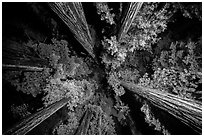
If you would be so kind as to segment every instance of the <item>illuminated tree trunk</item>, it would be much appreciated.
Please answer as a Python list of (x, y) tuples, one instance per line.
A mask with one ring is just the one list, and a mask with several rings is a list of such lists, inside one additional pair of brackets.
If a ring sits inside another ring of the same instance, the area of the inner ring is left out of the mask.
[[(155, 106), (167, 112), (175, 117), (185, 124), (193, 129), (197, 132), (201, 134), (202, 130), (202, 107), (201, 102), (196, 102), (188, 99), (184, 99), (174, 95), (167, 93), (162, 92), (158, 90), (144, 87), (130, 83), (125, 82), (121, 82), (122, 86), (126, 88), (136, 94), (146, 99)], [(97, 55), (94, 54), (93, 50), (94, 46), (94, 42), (91, 36), (89, 28), (86, 20), (83, 8), (81, 3), (77, 2), (56, 2), (54, 3), (49, 3), (49, 5), (54, 12), (58, 15), (67, 26), (74, 35), (77, 40), (86, 50), (90, 54), (93, 59), (95, 59)], [(44, 67), (48, 66), (48, 62), (32, 55), (32, 53), (23, 49), (23, 47), (19, 48), (19, 46), (14, 45), (4, 48), (3, 49), (3, 69), (13, 70), (36, 71), (43, 71)], [(57, 111), (67, 104), (68, 99), (63, 99), (34, 114), (23, 120), (12, 128), (2, 134), (26, 134), (52, 115)], [(135, 2), (129, 4), (125, 12), (125, 15), (121, 18), (118, 34), (118, 40), (124, 37), (127, 33), (135, 17), (139, 11), (142, 5), (142, 2)], [(90, 120), (93, 114), (90, 110), (87, 110), (75, 134), (86, 135), (88, 129)], [(132, 134), (136, 134), (134, 122), (128, 114), (129, 123), (131, 130)]]
[(128, 5), (130, 6), (127, 8), (125, 16), (123, 16), (123, 18), (121, 20), (120, 24), (122, 24), (119, 30), (118, 37), (119, 42), (121, 38), (124, 37), (124, 36), (128, 31), (135, 17), (139, 11), (142, 5), (142, 2), (132, 2)]
[(194, 130), (200, 134), (202, 133), (202, 106), (201, 102), (197, 102), (189, 99), (184, 99), (175, 95), (173, 95), (169, 93), (165, 93), (158, 90), (140, 86), (138, 85), (132, 84), (134, 83), (121, 82), (122, 87), (123, 86), (134, 93), (146, 99), (155, 106), (163, 110), (164, 110), (178, 119), (185, 124), (190, 127)]
[(34, 114), (33, 114), (27, 118), (23, 120), (7, 131), (2, 134), (13, 135), (24, 135), (33, 129), (40, 124), (45, 120), (48, 118), (57, 111), (67, 104), (68, 100), (69, 99), (63, 99), (53, 104), (46, 108), (45, 108), (38, 112)]
[(81, 3), (77, 2), (56, 2), (54, 3), (49, 3), (49, 4), (51, 8), (62, 20), (69, 28), (74, 35), (75, 37), (78, 41), (86, 50), (95, 60), (95, 56), (93, 52), (93, 43), (94, 43), (92, 39), (84, 13), (83, 8)]
[(45, 69), (40, 67), (26, 66), (20, 65), (16, 65), (2, 64), (3, 69), (6, 70), (13, 70), (28, 71), (39, 71), (39, 72), (44, 70)]

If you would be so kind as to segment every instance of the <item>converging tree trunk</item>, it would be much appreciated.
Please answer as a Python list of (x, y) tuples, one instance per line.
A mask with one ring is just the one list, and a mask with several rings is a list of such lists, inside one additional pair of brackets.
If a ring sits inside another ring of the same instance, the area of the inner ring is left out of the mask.
[(7, 131), (3, 132), (4, 135), (24, 135), (33, 129), (40, 124), (45, 120), (48, 118), (57, 111), (67, 104), (67, 103), (69, 99), (63, 99), (39, 111), (34, 114), (33, 114), (27, 118), (26, 118), (17, 124)]
[(40, 72), (44, 70), (45, 69), (40, 67), (26, 66), (20, 65), (16, 65), (2, 64), (3, 69), (6, 70), (12, 70), (27, 71), (39, 71)]
[[(202, 134), (202, 102), (184, 98), (157, 89), (153, 89), (128, 82), (128, 80), (122, 80), (117, 79), (116, 76), (110, 77), (111, 72), (106, 68), (112, 67), (110, 70), (114, 70), (115, 75), (119, 69), (136, 69), (134, 62), (128, 67), (124, 63), (116, 69), (110, 65), (114, 64), (111, 59), (116, 57), (116, 54), (121, 56), (125, 59), (126, 51), (123, 56), (123, 50), (119, 50), (118, 46), (129, 46), (118, 44), (122, 38), (124, 38), (133, 23), (133, 21), (143, 5), (144, 6), (142, 2), (131, 2), (124, 6), (126, 7), (119, 7), (124, 11), (120, 11), (124, 16), (119, 16), (117, 22), (118, 20), (118, 26), (114, 26), (117, 39), (116, 41), (108, 41), (106, 45), (103, 45), (103, 40), (99, 40), (96, 47), (94, 39), (91, 35), (90, 29), (86, 19), (83, 7), (81, 2), (55, 2), (46, 4), (49, 12), (55, 11), (53, 13), (58, 20), (63, 22), (73, 35), (78, 42), (88, 53), (84, 53), (89, 57), (84, 57), (84, 60), (73, 51), (69, 53), (62, 50), (64, 48), (55, 49), (49, 54), (54, 56), (44, 57), (39, 56), (37, 48), (39, 43), (29, 47), (29, 43), (21, 45), (21, 43), (14, 40), (6, 40), (3, 47), (3, 62), (2, 66), (3, 70), (27, 71), (32, 72), (42, 72), (46, 69), (50, 69), (49, 76), (39, 75), (36, 74), (34, 78), (29, 79), (28, 85), (23, 85), (24, 74), (21, 78), (12, 77), (12, 80), (19, 79), (24, 89), (37, 89), (42, 86), (43, 92), (47, 94), (51, 93), (53, 95), (48, 99), (48, 103), (52, 98), (54, 103), (37, 112), (36, 111), (37, 109), (29, 116), (25, 118), (6, 131), (2, 131), (4, 135), (24, 135), (28, 133), (63, 107), (74, 104), (73, 109), (77, 108), (79, 104), (83, 105), (83, 116), (73, 117), (80, 120), (76, 122), (78, 127), (74, 128), (74, 134), (79, 135), (85, 135), (89, 133), (89, 129), (92, 118), (96, 117), (93, 111), (88, 108), (84, 110), (85, 103), (84, 102), (101, 107), (103, 105), (107, 112), (110, 118), (105, 117), (103, 120), (108, 123), (112, 120), (112, 116), (120, 115), (117, 122), (121, 124), (124, 116), (127, 123), (126, 125), (130, 130), (130, 134), (139, 134), (134, 119), (128, 110), (127, 112), (123, 112), (130, 108), (121, 100), (116, 100), (119, 95), (115, 94), (121, 90), (125, 92), (124, 88), (143, 98), (156, 107), (163, 110), (183, 123), (181, 125), (186, 125), (199, 134)], [(115, 19), (116, 14), (112, 13), (113, 9), (118, 7), (114, 5), (109, 9), (107, 3), (98, 8), (101, 10), (97, 20), (104, 20), (108, 18)], [(89, 93), (95, 97), (81, 99), (86, 92), (91, 92)], [(98, 93), (98, 89), (103, 84), (104, 89), (108, 91), (105, 93)], [(130, 71), (124, 71), (124, 75), (121, 70), (121, 79), (122, 79), (122, 74), (129, 78), (133, 73), (127, 74)], [(102, 66), (101, 70), (104, 71), (100, 74), (95, 68), (95, 65)], [(44, 52), (47, 53), (47, 49), (51, 48), (50, 41), (44, 43), (47, 45)], [(102, 51), (100, 53), (108, 56), (96, 55), (95, 48)], [(136, 74), (139, 78), (141, 72), (146, 71), (146, 67), (144, 67)], [(99, 126), (103, 124), (102, 122), (102, 116), (98, 116)], [(71, 96), (74, 103), (70, 104), (67, 96)], [(67, 126), (65, 121), (61, 121), (67, 130), (71, 124)], [(157, 37), (156, 33), (146, 31), (145, 33), (152, 33), (152, 37)], [(43, 79), (38, 84), (32, 79), (39, 79)], [(100, 97), (111, 97), (106, 102)], [(55, 102), (58, 95), (63, 98), (59, 101)], [(115, 51), (109, 57), (109, 52), (107, 49)], [(102, 134), (101, 128), (99, 128), (97, 133)], [(97, 11), (97, 8), (93, 6), (94, 4), (90, 6)], [(116, 84), (111, 87), (110, 81)], [(202, 72), (198, 72), (198, 76), (202, 76)], [(47, 60), (54, 58), (51, 63)], [(62, 54), (55, 54), (54, 50)], [(57, 47), (59, 43), (55, 42), (55, 46)], [(30, 75), (26, 74), (26, 78), (28, 79)], [(112, 103), (111, 107), (105, 107)], [(189, 58), (194, 61), (190, 55), (187, 59)], [(150, 57), (147, 58), (148, 62), (150, 62)], [(138, 53), (143, 51), (145, 49), (141, 49)], [(104, 77), (108, 78), (100, 81)], [(68, 46), (66, 43), (62, 46)], [(34, 85), (29, 87), (30, 83)], [(118, 90), (117, 92), (113, 92), (113, 90)], [(34, 6), (32, 10), (36, 10)], [(97, 35), (102, 35), (102, 31), (101, 33)], [(107, 36), (100, 36), (104, 38)], [(182, 50), (179, 55), (183, 53)], [(98, 61), (100, 57), (101, 62)], [(167, 46), (160, 44), (164, 47)], [(164, 26), (167, 24), (161, 24)], [(94, 67), (92, 68), (92, 62)], [(100, 77), (99, 75), (104, 75)], [(143, 54), (141, 55), (148, 56)]]
[(95, 56), (93, 52), (93, 41), (88, 26), (84, 13), (83, 8), (81, 3), (77, 2), (57, 2), (55, 3), (49, 3), (49, 4), (52, 9), (62, 20), (69, 28), (74, 35), (75, 37), (78, 41), (87, 51), (95, 60)]
[(146, 99), (152, 103), (155, 106), (163, 110), (164, 110), (178, 119), (185, 124), (190, 127), (194, 130), (200, 134), (202, 133), (202, 107), (201, 102), (194, 101), (189, 99), (185, 99), (168, 93), (165, 93), (156, 89), (152, 89), (150, 88), (144, 87), (131, 83), (129, 83), (124, 81), (120, 83), (123, 86), (134, 93)]
[(135, 17), (139, 11), (142, 5), (142, 2), (132, 2), (129, 4), (129, 8), (128, 6), (125, 16), (124, 15), (121, 21), (121, 25), (122, 24), (119, 30), (118, 37), (119, 42), (121, 38), (124, 37), (125, 34), (127, 34), (127, 32), (129, 29)]

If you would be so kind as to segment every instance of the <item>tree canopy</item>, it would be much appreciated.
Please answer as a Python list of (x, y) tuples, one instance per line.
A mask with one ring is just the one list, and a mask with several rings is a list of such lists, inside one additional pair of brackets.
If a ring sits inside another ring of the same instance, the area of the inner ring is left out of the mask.
[[(115, 3), (109, 2), (96, 2), (90, 3), (74, 2), (37, 3), (3, 3), (2, 34), (3, 78), (3, 134), (50, 134), (65, 135), (76, 134), (99, 135), (124, 134), (202, 134), (202, 129), (202, 35), (202, 3), (150, 2), (119, 2)], [(14, 126), (19, 122), (26, 126)], [(27, 126), (25, 121), (29, 121), (31, 125)], [(38, 124), (32, 126), (33, 121)], [(11, 126), (15, 127), (8, 130)]]

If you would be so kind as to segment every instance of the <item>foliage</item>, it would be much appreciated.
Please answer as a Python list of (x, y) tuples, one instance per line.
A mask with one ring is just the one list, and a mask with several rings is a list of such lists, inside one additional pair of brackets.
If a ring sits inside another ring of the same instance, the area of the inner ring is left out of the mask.
[(86, 134), (91, 135), (112, 135), (116, 134), (115, 128), (115, 124), (111, 116), (107, 115), (102, 109), (100, 106), (94, 105), (87, 105), (88, 109), (89, 107), (93, 113), (93, 115), (90, 121), (90, 126), (89, 124), (88, 133)]
[(105, 2), (98, 2), (96, 3), (97, 13), (101, 15), (101, 20), (104, 20), (111, 25), (115, 24), (114, 18), (115, 16), (115, 14), (110, 12), (114, 9), (109, 9), (108, 4)]
[[(53, 130), (53, 134), (74, 134), (75, 130), (79, 127), (79, 121), (82, 115), (78, 115), (84, 113), (83, 111), (79, 113), (78, 108), (91, 98), (93, 96), (94, 92), (98, 87), (96, 82), (92, 79), (87, 76), (93, 72), (90, 68), (90, 60), (79, 57), (73, 53), (72, 54), (67, 46), (67, 41), (58, 41), (54, 39), (50, 45), (45, 44), (40, 51), (44, 51), (48, 50), (45, 54), (50, 53), (44, 56), (49, 58), (50, 65), (53, 69), (53, 73), (47, 81), (46, 87), (44, 89), (44, 93), (45, 95), (42, 100), (45, 106), (52, 104), (64, 98), (69, 98), (67, 105), (69, 111), (68, 116), (69, 118), (65, 121), (61, 121), (59, 125)], [(42, 56), (44, 52), (41, 53)]]
[(67, 105), (70, 110), (74, 110), (74, 109), (78, 104), (82, 104), (93, 95), (93, 91), (95, 90), (96, 86), (90, 82), (84, 79), (82, 81), (78, 80), (70, 80), (62, 81), (58, 78), (51, 78), (49, 83), (47, 84), (45, 90), (44, 88), (45, 93), (47, 93), (45, 97), (43, 99), (45, 107), (53, 103), (62, 99), (63, 98), (67, 98), (71, 99), (69, 100)]
[[(146, 72), (150, 70), (152, 66), (151, 67), (152, 62), (153, 54), (149, 53), (151, 52), (145, 51), (140, 51), (136, 50), (133, 52), (129, 52), (124, 63), (121, 66), (124, 70), (125, 68), (134, 72), (133, 75), (137, 75), (134, 77), (140, 77), (140, 75), (142, 75)], [(137, 70), (138, 72), (140, 74), (137, 74)]]
[(127, 34), (119, 41), (117, 40), (116, 36), (113, 36), (109, 39), (105, 37), (103, 41), (102, 40), (102, 44), (107, 51), (107, 53), (114, 57), (111, 60), (107, 59), (107, 55), (102, 56), (102, 59), (104, 63), (108, 65), (111, 64), (114, 69), (118, 67), (125, 61), (126, 57), (129, 52), (133, 52), (136, 50), (146, 50), (150, 52), (152, 52), (152, 50), (151, 45), (157, 43), (160, 38), (158, 35), (163, 32), (167, 28), (167, 24), (169, 20), (172, 15), (172, 13), (168, 11), (169, 5), (167, 2), (161, 9), (160, 4), (156, 3), (144, 3), (143, 6), (140, 11), (136, 16)]
[(115, 69), (119, 67), (120, 66), (122, 62), (118, 60), (106, 53), (104, 53), (101, 58), (102, 58), (102, 62), (105, 66), (107, 70)]
[(85, 77), (92, 73), (92, 71), (88, 65), (84, 60), (83, 58), (75, 58), (76, 66), (76, 68), (72, 70), (74, 72), (74, 76), (77, 77)]
[(51, 72), (55, 71), (54, 72), (54, 77), (59, 77), (63, 79), (66, 79), (66, 77), (70, 77), (86, 75), (90, 74), (91, 72), (88, 68), (87, 64), (84, 62), (82, 58), (77, 58), (74, 56), (70, 56), (71, 52), (67, 46), (68, 45), (67, 41), (63, 40), (57, 41), (59, 40), (53, 39), (52, 40), (52, 44), (48, 44), (42, 43), (37, 44), (31, 41), (30, 41), (26, 44), (35, 51), (41, 59), (45, 59), (49, 61), (51, 68), (45, 68), (43, 72), (26, 72), (12, 71), (8, 71), (4, 74), (4, 78), (11, 83), (11, 85), (15, 86), (17, 90), (27, 94), (32, 94), (34, 98), (36, 95), (41, 93), (45, 86), (47, 81), (48, 77), (51, 77)]
[[(3, 78), (8, 81), (18, 89), (16, 90), (31, 94), (35, 97), (43, 91), (44, 95), (42, 101), (46, 107), (64, 98), (70, 98), (67, 104), (68, 114), (68, 118), (64, 121), (60, 121), (53, 131), (53, 134), (69, 135), (74, 134), (78, 127), (86, 109), (90, 109), (93, 114), (90, 121), (87, 134), (94, 135), (105, 135), (116, 134), (115, 127), (115, 123), (113, 117), (121, 124), (126, 126), (126, 118), (130, 110), (128, 106), (120, 100), (120, 96), (125, 95), (125, 90), (121, 85), (121, 81), (129, 82), (141, 85), (177, 95), (184, 98), (196, 99), (193, 93), (202, 93), (198, 87), (202, 85), (201, 72), (202, 64), (198, 58), (203, 53), (197, 53), (198, 47), (202, 47), (200, 42), (194, 43), (190, 41), (189, 43), (181, 42), (173, 43), (169, 35), (160, 40), (162, 35), (175, 12), (180, 11), (185, 17), (202, 19), (200, 6), (196, 4), (192, 6), (178, 3), (143, 3), (142, 7), (134, 19), (127, 34), (119, 40), (115, 34), (111, 33), (106, 36), (102, 36), (101, 44), (103, 53), (101, 57), (103, 65), (107, 68), (102, 68), (104, 71), (102, 75), (106, 76), (109, 86), (105, 85), (103, 81), (99, 81), (99, 72), (95, 68), (91, 68), (93, 64), (93, 59), (79, 57), (71, 48), (70, 44), (65, 40), (50, 39), (50, 43), (36, 43), (31, 40), (25, 45), (34, 50), (39, 58), (49, 61), (49, 69), (46, 69), (42, 72), (25, 72), (9, 71), (4, 74)], [(109, 4), (105, 2), (96, 2), (97, 13), (102, 19), (106, 21), (106, 26), (102, 30), (102, 34), (106, 34), (104, 29), (114, 27), (114, 33), (118, 31), (117, 22), (120, 22), (119, 16), (124, 8), (121, 3), (118, 16), (114, 10), (109, 8)], [(166, 134), (170, 134), (152, 112), (150, 106), (145, 102), (140, 110), (145, 114), (145, 121), (156, 130)], [(28, 116), (27, 105), (23, 104), (22, 106), (12, 106), (11, 110), (15, 117), (23, 117)], [(141, 79), (140, 74), (144, 74)], [(98, 85), (100, 82), (104, 85)], [(152, 74), (149, 70), (153, 71)], [(158, 46), (155, 48), (151, 47)]]
[(87, 80), (79, 77), (86, 76), (91, 73), (91, 70), (90, 70), (88, 65), (84, 62), (84, 59), (79, 57), (67, 54), (69, 50), (68, 49), (66, 44), (61, 44), (61, 42), (66, 43), (65, 41), (54, 41), (53, 39), (54, 45), (54, 47), (62, 47), (62, 49), (58, 48), (54, 48), (55, 50), (51, 52), (58, 58), (54, 59), (51, 59), (51, 61), (54, 65), (54, 69), (55, 69), (54, 73), (47, 82), (46, 88), (44, 88), (45, 96), (43, 99), (45, 107), (53, 103), (62, 99), (63, 98), (70, 98), (68, 105), (69, 109), (72, 110), (78, 105), (76, 104), (81, 104), (90, 97), (92, 96), (94, 90), (98, 88), (94, 80)]
[(74, 112), (68, 112), (68, 118), (66, 122), (62, 122), (62, 120), (59, 125), (54, 128), (52, 132), (53, 134), (62, 135), (73, 135), (75, 131), (79, 125), (79, 122), (76, 116), (76, 113)]
[(189, 71), (196, 72), (201, 71), (201, 66), (202, 65), (198, 64), (197, 55), (195, 55), (200, 53), (195, 53), (196, 46), (197, 47), (201, 46), (195, 43), (190, 41), (191, 42), (186, 43), (182, 42), (171, 43), (170, 48), (166, 50), (162, 50), (160, 56), (156, 56), (153, 62), (154, 62), (154, 68), (161, 67), (169, 68), (171, 66), (181, 70), (185, 68), (191, 70)]
[(174, 10), (174, 12), (176, 12), (180, 11), (183, 15), (185, 17), (192, 19), (192, 18), (196, 18), (200, 20), (201, 22), (202, 20), (202, 3), (200, 2), (193, 3), (193, 2), (191, 3), (183, 2), (181, 3), (176, 3), (172, 4), (172, 6)]
[(114, 37), (110, 37), (112, 38), (110, 39), (105, 38), (103, 42), (102, 40), (102, 44), (105, 46), (112, 56), (116, 55), (114, 56), (116, 56), (118, 60), (124, 61), (125, 60), (125, 56), (127, 56), (123, 53), (126, 52), (122, 50), (126, 50), (121, 47), (120, 46), (119, 42), (117, 41), (116, 36), (112, 36)]
[(28, 110), (28, 104), (23, 104), (18, 106), (14, 104), (12, 104), (10, 110), (12, 114), (15, 119), (21, 119), (31, 114)]
[(126, 125), (127, 123), (126, 119), (128, 114), (129, 114), (130, 110), (127, 104), (126, 106), (118, 97), (114, 97), (116, 98), (116, 105), (115, 103), (114, 107), (117, 111), (118, 112), (116, 116), (118, 120), (122, 125)]
[(70, 49), (68, 47), (68, 42), (64, 40), (60, 40), (60, 41), (55, 39), (51, 39), (52, 43), (51, 44), (39, 43), (37, 49), (38, 54), (40, 57), (41, 58), (46, 59), (50, 62), (50, 66), (54, 68), (56, 68), (56, 65), (60, 63), (64, 63), (65, 64), (67, 60), (68, 60), (71, 53)]
[(139, 12), (134, 19), (133, 23), (132, 23), (130, 28), (128, 32), (125, 36), (126, 37), (122, 38), (120, 42), (124, 44), (127, 48), (128, 51), (132, 52), (135, 50), (146, 50), (151, 51), (151, 45), (156, 43), (160, 38), (157, 36), (167, 28), (167, 24), (170, 17), (171, 17), (171, 13), (167, 10), (169, 6), (169, 4), (165, 4), (162, 8), (158, 7), (160, 6), (159, 3), (144, 3), (143, 6)]
[[(160, 90), (178, 95), (184, 98), (194, 98), (194, 93), (199, 92), (197, 89), (198, 85), (202, 83), (201, 80), (200, 69), (195, 56), (194, 52), (195, 44), (191, 42), (187, 43), (189, 44), (179, 43), (172, 43), (170, 47), (170, 51), (162, 51), (160, 56), (156, 57), (154, 60), (154, 73), (152, 76), (152, 78), (148, 77), (148, 74), (145, 74), (140, 80), (140, 84), (144, 86), (148, 86), (152, 88), (160, 89)], [(181, 50), (177, 50), (177, 48), (182, 48), (180, 47), (184, 48)]]
[[(85, 105), (85, 110), (89, 109), (91, 111), (92, 115), (91, 119), (89, 122), (89, 124), (87, 134), (90, 135), (111, 135), (116, 133), (114, 128), (115, 124), (111, 116), (107, 115), (102, 109), (100, 106), (88, 104), (89, 105)], [(64, 121), (62, 121), (54, 128), (53, 133), (53, 134), (62, 135), (73, 135), (76, 131), (79, 126), (79, 121), (82, 116), (82, 115), (79, 117), (78, 116), (79, 111), (82, 110), (81, 108), (77, 110), (78, 106), (76, 109), (76, 111), (70, 112), (68, 112), (68, 119)], [(83, 110), (84, 111), (80, 114), (83, 114), (85, 112), (83, 108)]]
[(116, 95), (116, 96), (120, 96), (124, 94), (125, 92), (124, 88), (120, 85), (120, 81), (119, 80), (116, 72), (112, 72), (109, 74), (108, 81), (109, 85), (112, 87)]
[(111, 68), (115, 69), (115, 68), (119, 67), (121, 63), (125, 61), (125, 58), (127, 54), (126, 55), (127, 50), (121, 46), (119, 42), (117, 41), (116, 36), (112, 36), (114, 37), (111, 37), (111, 39), (104, 38), (104, 40), (102, 42), (103, 47), (107, 50), (107, 53), (111, 55), (114, 58), (107, 60), (109, 59), (105, 56), (107, 55), (103, 55), (102, 59), (104, 63), (108, 66), (111, 65)]
[(36, 95), (42, 93), (42, 91), (46, 83), (46, 79), (48, 78), (50, 74), (49, 69), (44, 69), (44, 71), (42, 72), (26, 72), (12, 71), (8, 71), (4, 74), (4, 78), (9, 82), (11, 83), (11, 85), (15, 86), (17, 91), (22, 91), (23, 93), (30, 94), (34, 97), (38, 96)]
[(21, 72), (19, 71), (6, 71), (8, 72), (4, 72), (2, 75), (4, 76), (2, 78), (10, 83), (14, 86), (17, 86), (20, 81)]
[(25, 76), (22, 83), (21, 84), (17, 86), (17, 91), (22, 91), (23, 93), (32, 94), (34, 98), (35, 96), (36, 98), (36, 95), (42, 92), (42, 88), (45, 86), (46, 78), (48, 77), (49, 73), (45, 72), (46, 73), (32, 72), (25, 72), (24, 75)]
[(120, 82), (123, 81), (137, 83), (139, 79), (140, 75), (139, 76), (139, 71), (136, 69), (131, 69), (127, 67), (123, 68), (119, 67), (121, 68), (118, 68), (118, 70), (113, 70), (108, 73), (108, 84), (112, 87), (114, 91), (116, 96), (121, 96), (125, 94), (125, 91), (123, 87), (122, 87)]
[[(38, 49), (40, 57), (43, 58), (48, 59), (50, 63), (50, 66), (55, 70), (57, 74), (59, 74), (64, 77), (65, 80), (68, 77), (79, 77), (85, 75), (85, 76), (91, 73), (91, 71), (88, 67), (83, 58), (77, 57), (74, 55), (75, 53), (71, 51), (68, 47), (68, 42), (64, 40), (60, 40), (52, 39), (52, 43), (54, 44), (48, 44), (40, 43)], [(61, 72), (58, 71), (62, 70), (61, 71)]]
[(139, 73), (140, 72), (136, 69), (125, 68), (124, 70), (122, 69), (119, 70), (118, 73), (119, 78), (123, 81), (135, 83), (137, 83), (140, 76)]
[(154, 126), (154, 130), (156, 130), (161, 132), (165, 135), (170, 135), (170, 134), (166, 128), (165, 130), (165, 128), (160, 122), (158, 118), (157, 120), (154, 116), (154, 115), (151, 110), (150, 106), (145, 102), (141, 108), (141, 110), (145, 115), (145, 120), (149, 125), (150, 126)]
[(97, 88), (95, 81), (91, 80), (81, 79), (83, 80), (77, 80), (73, 78), (83, 78), (87, 76), (92, 72), (89, 67), (86, 63), (83, 58), (78, 57), (74, 56), (73, 52), (71, 56), (71, 52), (68, 46), (68, 42), (64, 40), (60, 40), (52, 39), (52, 43), (50, 44), (41, 43), (37, 44), (31, 41), (27, 44), (34, 49), (40, 58), (48, 60), (50, 64), (51, 69), (46, 67), (43, 72), (30, 72), (8, 71), (4, 74), (4, 78), (17, 88), (17, 91), (22, 91), (23, 93), (32, 94), (35, 98), (37, 94), (43, 93), (46, 95), (43, 97), (44, 105), (47, 106), (65, 97), (71, 98), (68, 104), (71, 110), (79, 103), (83, 102), (91, 96), (93, 91)]

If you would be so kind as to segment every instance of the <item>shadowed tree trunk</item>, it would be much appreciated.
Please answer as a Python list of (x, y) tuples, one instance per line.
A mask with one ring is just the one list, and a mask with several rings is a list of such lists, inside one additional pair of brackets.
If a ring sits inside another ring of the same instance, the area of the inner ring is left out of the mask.
[(2, 54), (2, 58), (3, 68), (8, 69), (12, 69), (12, 70), (16, 68), (16, 69), (21, 70), (40, 71), (43, 70), (43, 67), (47, 67), (48, 65), (48, 61), (44, 59), (42, 59), (35, 54), (29, 47), (24, 44), (17, 42), (13, 40), (3, 40), (3, 45), (2, 50), (3, 50)]
[(81, 123), (77, 130), (75, 134), (78, 135), (86, 135), (87, 133), (91, 118), (92, 118), (92, 112), (88, 109), (87, 109)]

